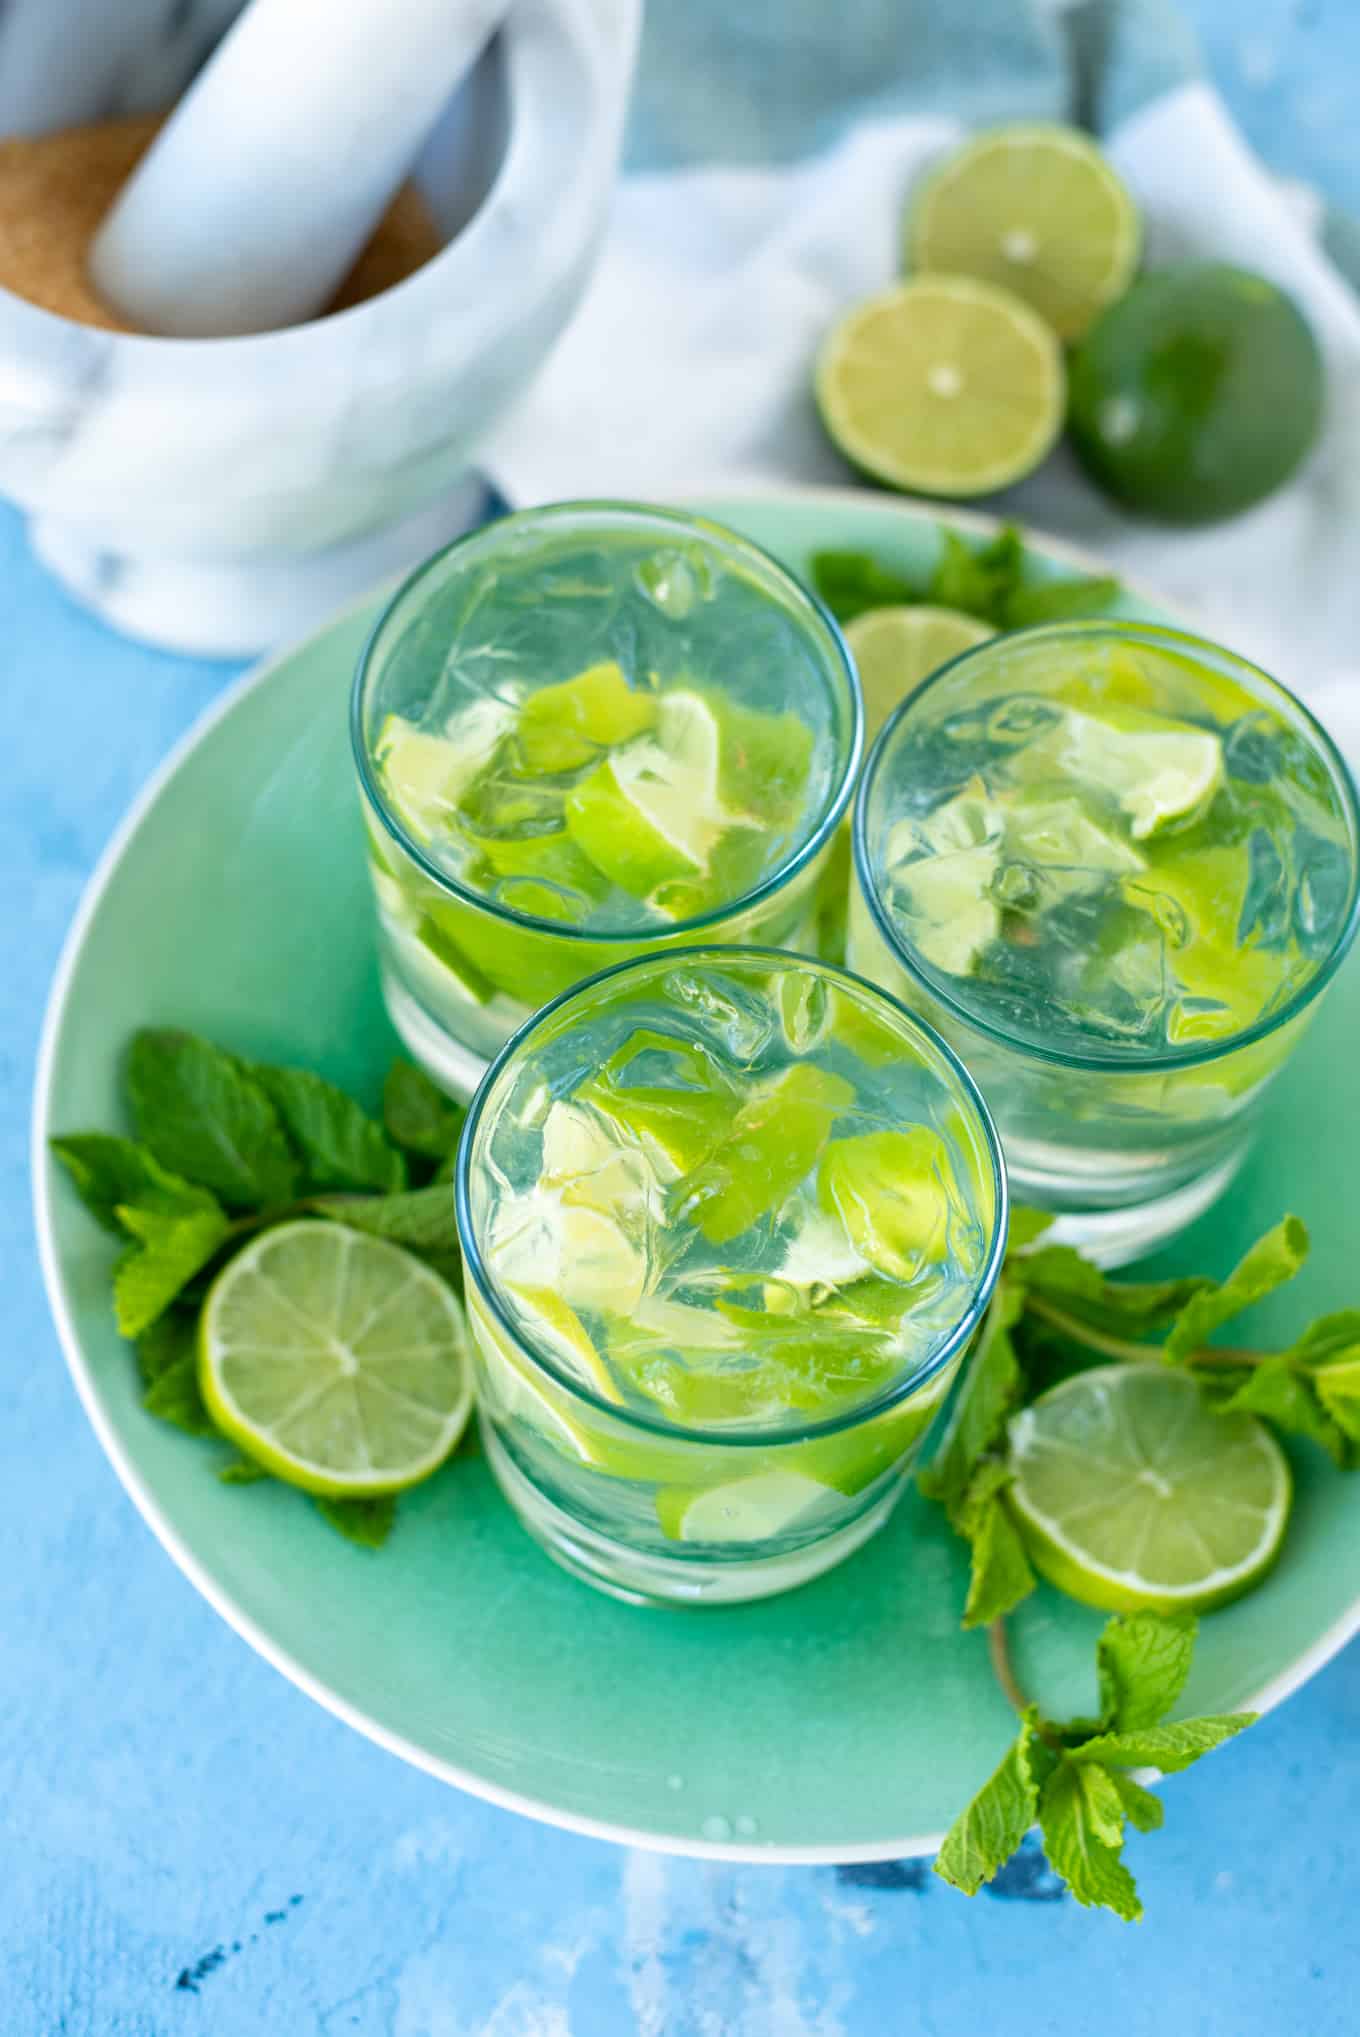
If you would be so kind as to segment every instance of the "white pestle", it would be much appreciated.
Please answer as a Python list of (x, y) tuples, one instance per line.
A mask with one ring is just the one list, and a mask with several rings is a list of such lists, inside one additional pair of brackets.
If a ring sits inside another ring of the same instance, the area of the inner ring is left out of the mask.
[(187, 93), (111, 209), (91, 248), (91, 274), (102, 295), (135, 326), (150, 333), (186, 338), (252, 334), (301, 323), (323, 311), (374, 229), (450, 97), (508, 11), (509, 0), (252, 0)]

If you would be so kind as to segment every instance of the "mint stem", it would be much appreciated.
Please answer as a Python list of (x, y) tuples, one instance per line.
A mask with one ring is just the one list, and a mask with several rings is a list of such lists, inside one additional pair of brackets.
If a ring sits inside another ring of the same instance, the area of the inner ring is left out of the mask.
[(986, 1631), (990, 1662), (1000, 1688), (1015, 1711), (1023, 1717), (1031, 1702), (1017, 1680), (1010, 1654), (1008, 1636), (1004, 1617), (999, 1617), (989, 1624)]
[[(1122, 1339), (1097, 1330), (1055, 1306), (1045, 1298), (1031, 1294), (1026, 1296), (1026, 1309), (1075, 1341), (1098, 1353), (1123, 1362), (1161, 1362), (1161, 1346)], [(1199, 1346), (1185, 1361), (1189, 1366), (1216, 1367), (1250, 1367), (1262, 1364), (1275, 1354), (1246, 1347), (1220, 1346)]]

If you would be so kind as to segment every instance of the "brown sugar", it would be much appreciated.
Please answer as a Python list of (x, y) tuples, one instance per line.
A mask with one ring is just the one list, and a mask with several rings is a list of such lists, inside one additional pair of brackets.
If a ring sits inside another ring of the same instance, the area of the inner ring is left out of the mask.
[[(164, 114), (95, 123), (38, 137), (0, 139), (0, 287), (62, 317), (114, 331), (134, 330), (98, 296), (86, 272), (89, 247), (116, 194), (160, 128)], [(339, 311), (382, 293), (414, 272), (442, 248), (440, 234), (421, 194), (409, 183), (399, 191), (329, 308)]]

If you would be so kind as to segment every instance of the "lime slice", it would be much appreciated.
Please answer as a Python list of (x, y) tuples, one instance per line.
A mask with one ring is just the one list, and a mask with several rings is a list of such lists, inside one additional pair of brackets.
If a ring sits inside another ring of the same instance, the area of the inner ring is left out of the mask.
[(1016, 763), (1027, 772), (1052, 766), (1084, 786), (1111, 793), (1129, 819), (1132, 838), (1142, 841), (1170, 823), (1196, 813), (1206, 805), (1223, 780), (1222, 743), (1214, 732), (1126, 709), (1101, 719), (1068, 707), (1056, 729), (1029, 745)]
[(672, 1189), (677, 1219), (693, 1223), (711, 1244), (728, 1243), (765, 1215), (775, 1212), (816, 1164), (838, 1114), (854, 1103), (853, 1085), (829, 1071), (801, 1061), (760, 1086), (736, 1114), (722, 1143)]
[(805, 800), (813, 752), (813, 731), (793, 713), (765, 713), (722, 699), (711, 702), (719, 733), (718, 794), (729, 811), (769, 825), (790, 824), (797, 819)]
[(592, 666), (570, 680), (535, 691), (523, 702), (516, 731), (522, 764), (529, 772), (554, 775), (577, 770), (596, 759), (601, 751), (624, 744), (653, 727), (657, 717), (656, 695), (631, 688), (617, 662), (607, 661)]
[(816, 395), (827, 432), (850, 461), (892, 487), (949, 497), (970, 497), (1001, 488), (1031, 472), (1049, 452), (1063, 424), (1066, 380), (1058, 341), (1021, 300), (988, 284), (954, 276), (928, 277), (896, 286), (853, 309), (832, 331), (818, 359)]
[(673, 1540), (714, 1544), (759, 1543), (809, 1523), (809, 1518), (840, 1501), (838, 1491), (794, 1471), (771, 1470), (697, 1491), (687, 1487), (660, 1487), (656, 1496), (657, 1516), (664, 1533)]
[(430, 732), (393, 713), (383, 723), (373, 752), (388, 803), (422, 843), (439, 833), (453, 818), (460, 796), (487, 764), (500, 739), (515, 720), (514, 706), (488, 697), (475, 703), (450, 720), (443, 735)]
[(566, 1300), (548, 1288), (529, 1285), (514, 1288), (516, 1303), (531, 1324), (535, 1337), (560, 1358), (573, 1373), (607, 1400), (619, 1403), (622, 1397), (597, 1349), (576, 1312)]
[(856, 617), (845, 633), (859, 672), (864, 698), (866, 744), (872, 740), (897, 705), (929, 675), (961, 653), (991, 638), (996, 632), (974, 618), (951, 609), (923, 604), (880, 608)]
[(465, 1427), (472, 1401), (462, 1307), (447, 1285), (418, 1260), (394, 1245), (332, 1223), (302, 1221), (271, 1228), (229, 1262), (208, 1293), (199, 1332), (199, 1379), (212, 1420), (247, 1456), (287, 1483), (327, 1497), (353, 1497), (397, 1492), (429, 1476), (453, 1450)]
[[(902, 1130), (885, 1130), (833, 1140), (823, 1151), (818, 1171), (817, 1194), (822, 1210), (839, 1221), (852, 1248), (869, 1266), (899, 1281), (914, 1281), (926, 1266), (940, 1264), (951, 1247), (951, 1220), (961, 1215), (949, 1150), (939, 1133), (924, 1125)], [(961, 1235), (952, 1241), (958, 1250), (965, 1242)]]
[(1043, 1395), (1010, 1423), (1011, 1502), (1034, 1563), (1058, 1588), (1083, 1602), (1108, 1610), (1204, 1611), (1227, 1602), (1257, 1583), (1278, 1555), (1290, 1511), (1291, 1478), (1284, 1454), (1263, 1424), (1252, 1416), (1216, 1414), (1207, 1406), (1196, 1383), (1184, 1374), (1155, 1364), (1107, 1366), (1082, 1373)]
[(641, 1148), (659, 1177), (669, 1182), (698, 1166), (712, 1152), (732, 1124), (735, 1106), (726, 1095), (655, 1087), (613, 1089), (600, 1082), (586, 1082), (576, 1094), (609, 1121), (617, 1139)]
[[(476, 846), (497, 877), (535, 880), (540, 888), (551, 887), (573, 911), (573, 917), (580, 917), (607, 894), (607, 884), (564, 828), (550, 832), (506, 837), (483, 837)], [(534, 911), (537, 916), (558, 917), (544, 913), (541, 906), (529, 907), (515, 893), (522, 887), (493, 884), (489, 885), (490, 895), (514, 904), (517, 910)]]
[(617, 1204), (606, 1210), (581, 1201), (568, 1201), (560, 1190), (537, 1186), (526, 1194), (504, 1195), (495, 1205), (489, 1229), (486, 1257), (503, 1285), (516, 1295), (532, 1289), (551, 1289), (571, 1306), (626, 1313), (638, 1303), (647, 1285), (646, 1256), (640, 1244), (615, 1219)]
[(1071, 370), (1071, 435), (1074, 449), (1097, 484), (1132, 509), (1176, 524), (1202, 524), (1239, 513), (1268, 496), (1296, 470), (1319, 436), (1324, 413), (1327, 379), (1318, 342), (1292, 299), (1270, 280), (1250, 272), (1215, 263), (1181, 263), (1146, 275), (1102, 315), (1074, 353)]
[(729, 820), (718, 795), (719, 734), (713, 710), (695, 694), (680, 691), (662, 698), (657, 730), (614, 752), (570, 792), (565, 807), (567, 827), (582, 852), (603, 875), (635, 897), (647, 898), (668, 880), (691, 877), (706, 871), (712, 849)]
[(1137, 209), (1121, 181), (1088, 135), (1067, 126), (1023, 123), (983, 133), (952, 154), (934, 174), (911, 206), (907, 234), (908, 263), (912, 270), (978, 278), (1017, 293), (1064, 341), (1078, 338), (1102, 309), (1125, 292), (1137, 264), (1141, 237)]

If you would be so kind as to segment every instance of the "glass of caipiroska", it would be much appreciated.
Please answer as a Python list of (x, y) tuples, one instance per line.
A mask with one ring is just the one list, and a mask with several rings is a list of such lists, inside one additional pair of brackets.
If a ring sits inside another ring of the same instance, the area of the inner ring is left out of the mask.
[(458, 1157), (457, 1204), (481, 1423), (492, 1470), (522, 1521), (556, 1559), (594, 1584), (628, 1599), (721, 1604), (797, 1586), (840, 1560), (883, 1524), (990, 1297), (1005, 1244), (1006, 1194), (995, 1136), (972, 1081), (941, 1040), (883, 993), (834, 966), (768, 949), (707, 947), (647, 956), (604, 972), (550, 1005), (507, 1046), (476, 1094)]
[(1179, 1229), (1221, 1193), (1245, 1154), (1252, 1109), (1291, 1049), (1356, 932), (1358, 891), (1356, 790), (1332, 742), (1295, 698), (1256, 667), (1212, 644), (1164, 627), (1091, 621), (1024, 630), (983, 644), (944, 667), (905, 701), (877, 739), (862, 780), (853, 824), (856, 873), (849, 944), (850, 962), (931, 1019), (973, 1071), (996, 1116), (1016, 1197), (1063, 1213), (1065, 1235), (1115, 1264)]
[(831, 618), (792, 576), (756, 546), (713, 523), (646, 506), (578, 502), (508, 516), (447, 548), (410, 577), (381, 616), (359, 662), (351, 726), (365, 809), (387, 1007), (408, 1048), (444, 1086), (468, 1091), (508, 1036), (548, 999), (605, 966), (659, 946), (703, 939), (811, 945), (820, 873), (861, 759), (862, 711), (854, 668)]

